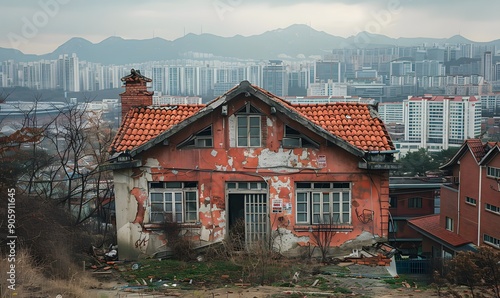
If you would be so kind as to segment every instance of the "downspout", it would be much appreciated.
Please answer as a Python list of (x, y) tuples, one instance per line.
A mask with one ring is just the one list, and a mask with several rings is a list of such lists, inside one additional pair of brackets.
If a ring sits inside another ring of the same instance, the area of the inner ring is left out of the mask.
[(477, 227), (477, 246), (481, 245), (480, 244), (481, 219), (482, 201), (482, 166), (480, 166), (479, 169), (480, 170), (479, 175), (478, 194), (478, 202), (477, 206), (478, 210)]
[[(459, 183), (458, 187), (457, 204), (457, 234), (461, 233), (460, 232), (460, 195), (461, 183)], [(461, 171), (459, 171), (458, 175), (459, 182), (461, 182)]]

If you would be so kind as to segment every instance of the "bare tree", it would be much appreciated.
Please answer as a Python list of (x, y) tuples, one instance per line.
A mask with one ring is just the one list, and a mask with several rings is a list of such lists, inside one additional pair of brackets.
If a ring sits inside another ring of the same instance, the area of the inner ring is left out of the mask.
[[(71, 104), (55, 105), (49, 106), (53, 112), (51, 117), (39, 118), (39, 110), (48, 108), (47, 103), (41, 104), (41, 94), (35, 94), (33, 102), (19, 107), (20, 119), (12, 122), (17, 130), (8, 136), (0, 136), (0, 166), (8, 170), (0, 172), (1, 181), (10, 185), (19, 184), (21, 192), (55, 200), (73, 215), (73, 225), (84, 223), (89, 219), (96, 216), (109, 220), (109, 206), (113, 198), (112, 175), (110, 171), (101, 171), (100, 166), (109, 159), (108, 149), (113, 139), (113, 132), (110, 124), (102, 121), (100, 111), (94, 111), (87, 109), (89, 101), (82, 105)], [(103, 232), (100, 225), (97, 225), (98, 232)]]
[(52, 173), (52, 181), (59, 181), (57, 188), (51, 190), (52, 196), (57, 189), (57, 198), (61, 204), (66, 205), (69, 211), (74, 214), (74, 224), (80, 224), (95, 214), (98, 210), (102, 210), (103, 198), (111, 196), (111, 174), (107, 172), (102, 172), (99, 166), (108, 159), (107, 149), (112, 142), (112, 131), (110, 126), (103, 123), (100, 119), (100, 115), (87, 109), (85, 105), (81, 106), (73, 105), (65, 110), (61, 110), (57, 121), (55, 121), (48, 137), (53, 148), (56, 161)]
[[(0, 172), (0, 176), (3, 183), (15, 184), (21, 175), (27, 179), (26, 191), (31, 192), (33, 186), (34, 178), (38, 172), (52, 162), (51, 156), (45, 151), (38, 147), (44, 137), (44, 132), (53, 120), (49, 119), (42, 122), (38, 122), (37, 111), (41, 97), (38, 93), (34, 98), (33, 103), (25, 104), (24, 107), (19, 107), (18, 112), (23, 115), (19, 117), (19, 121), (14, 121), (8, 124), (14, 130), (11, 134), (0, 137), (0, 157), (2, 157), (0, 164), (3, 170)], [(0, 92), (0, 98), (6, 99), (10, 93), (6, 95), (4, 92)]]
[(328, 253), (331, 246), (331, 242), (336, 234), (336, 229), (335, 229), (337, 225), (332, 216), (328, 216), (326, 220), (319, 224), (315, 225), (312, 229), (312, 238), (314, 242), (313, 244), (318, 247), (321, 253), (321, 261), (324, 263), (328, 262)]

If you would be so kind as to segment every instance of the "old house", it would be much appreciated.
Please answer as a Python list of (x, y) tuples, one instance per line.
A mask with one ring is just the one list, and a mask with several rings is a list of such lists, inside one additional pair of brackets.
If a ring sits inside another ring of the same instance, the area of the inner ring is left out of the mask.
[(443, 177), (390, 177), (389, 188), (390, 204), (389, 213), (390, 211), (389, 234), (389, 243), (403, 254), (412, 257), (422, 254), (422, 236), (416, 231), (408, 226), (408, 220), (417, 217), (440, 213), (440, 189), (443, 182)]
[(395, 166), (393, 162), (394, 147), (374, 106), (356, 103), (310, 104), (293, 105), (261, 88), (244, 81), (208, 104), (152, 106), (151, 97), (146, 85), (151, 80), (132, 70), (131, 74), (122, 79), (126, 88), (122, 95), (123, 120), (111, 148), (113, 156), (106, 167), (113, 169), (116, 201), (116, 222), (120, 259), (133, 259), (146, 255), (151, 256), (166, 250), (169, 245), (167, 238), (160, 229), (162, 222), (176, 222), (181, 228), (180, 234), (190, 238), (197, 247), (224, 240), (238, 222), (244, 222), (244, 242), (247, 248), (263, 241), (269, 243), (280, 252), (292, 252), (305, 243), (315, 244), (311, 236), (318, 226), (335, 233), (330, 245), (338, 247), (361, 240), (387, 239), (389, 196), (389, 170)]
[(449, 162), (441, 167), (451, 177), (449, 183), (444, 184), (441, 188), (441, 213), (437, 215), (426, 216), (409, 220), (409, 225), (419, 232), (424, 236), (423, 247), (424, 252), (434, 257), (450, 257), (460, 250), (475, 250), (475, 246), (488, 245), (500, 249), (500, 232), (498, 228), (500, 221), (500, 144), (492, 142), (483, 143), (480, 139), (470, 139), (465, 141), (459, 150)]

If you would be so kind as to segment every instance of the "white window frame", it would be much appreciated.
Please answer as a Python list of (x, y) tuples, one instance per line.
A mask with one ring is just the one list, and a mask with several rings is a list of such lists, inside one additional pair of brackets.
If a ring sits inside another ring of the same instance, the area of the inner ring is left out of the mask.
[(485, 206), (485, 210), (489, 212), (494, 213), (498, 215), (500, 215), (500, 207), (498, 206), (493, 205), (488, 203), (486, 203)]
[[(261, 147), (262, 141), (262, 135), (261, 128), (262, 130), (261, 119), (261, 115), (236, 115), (236, 137), (237, 147)], [(252, 119), (257, 119), (258, 127), (252, 125)], [(245, 125), (240, 126), (240, 119), (246, 119)], [(258, 144), (252, 144), (252, 140), (258, 138)], [(245, 137), (240, 137), (240, 131), (245, 133)], [(253, 128), (258, 130), (258, 135), (253, 132)], [(241, 141), (245, 140), (246, 144), (240, 144), (240, 139)]]
[(487, 234), (483, 234), (483, 241), (487, 244), (493, 246), (497, 248), (500, 248), (500, 239), (494, 237)]
[(445, 217), (445, 226), (446, 230), (451, 231), (453, 231), (453, 218), (447, 217)]
[[(150, 184), (149, 194), (150, 210), (150, 217), (149, 221), (152, 223), (173, 222), (182, 223), (197, 223), (199, 220), (198, 191), (196, 182), (196, 187), (184, 187), (186, 183), (180, 182), (176, 182), (171, 184), (180, 184), (178, 188), (169, 184), (169, 182), (155, 182)], [(158, 184), (162, 184), (164, 186), (159, 186)]]
[[(348, 188), (342, 187), (335, 187), (335, 182), (320, 182), (321, 184), (330, 183), (330, 188), (314, 188), (314, 182), (310, 182), (311, 188), (298, 188), (296, 183), (296, 191), (295, 195), (296, 201), (295, 215), (296, 223), (300, 225), (337, 224), (345, 224), (350, 225), (352, 222), (352, 210), (351, 203), (352, 185), (350, 182)], [(338, 184), (346, 184), (344, 181)]]
[(477, 200), (471, 197), (466, 196), (465, 198), (465, 202), (470, 205), (476, 206), (477, 204)]
[(490, 177), (496, 178), (500, 178), (500, 168), (499, 168), (488, 166), (487, 169), (487, 176)]

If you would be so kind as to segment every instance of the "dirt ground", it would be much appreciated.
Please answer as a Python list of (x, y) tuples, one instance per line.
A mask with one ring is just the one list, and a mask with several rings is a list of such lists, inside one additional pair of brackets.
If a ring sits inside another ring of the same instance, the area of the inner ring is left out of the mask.
[[(195, 290), (183, 290), (169, 285), (160, 291), (150, 292), (140, 288), (128, 287), (125, 282), (114, 279), (103, 280), (98, 289), (89, 290), (89, 297), (105, 298), (117, 297), (121, 298), (144, 297), (184, 297), (188, 298), (215, 297), (225, 297), (229, 298), (244, 297), (258, 298), (273, 297), (394, 297), (424, 297), (437, 296), (436, 290), (429, 288), (415, 287), (415, 283), (403, 285), (405, 280), (396, 278), (393, 285), (388, 283), (384, 279), (392, 279), (385, 267), (373, 267), (361, 265), (349, 265), (352, 274), (339, 276), (335, 274), (336, 268), (332, 266), (324, 269), (322, 273), (312, 276), (298, 277), (311, 282), (311, 286), (306, 287), (294, 286), (289, 287), (257, 286), (251, 287), (245, 285), (241, 286), (230, 284), (223, 288), (211, 289), (202, 288)], [(343, 289), (344, 293), (338, 291), (339, 288)], [(317, 285), (312, 286), (317, 279)]]

